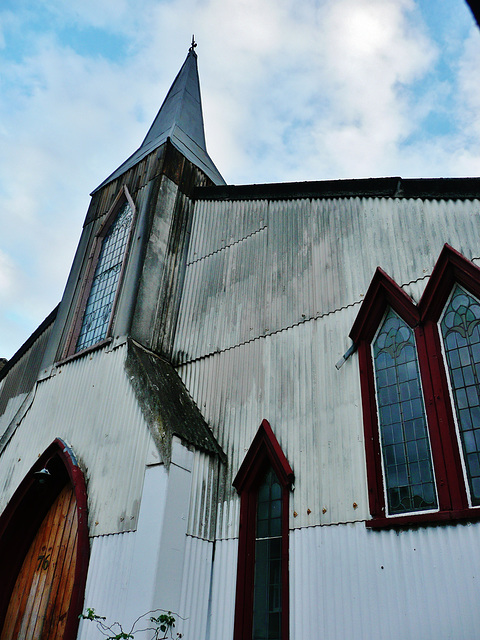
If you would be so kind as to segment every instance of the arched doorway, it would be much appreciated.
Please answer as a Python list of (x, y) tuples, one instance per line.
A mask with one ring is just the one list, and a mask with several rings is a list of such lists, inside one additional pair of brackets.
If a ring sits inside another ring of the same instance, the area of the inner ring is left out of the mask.
[(16, 640), (23, 637), (32, 640), (74, 640), (78, 625), (78, 615), (82, 610), (89, 551), (87, 521), (85, 482), (73, 452), (62, 440), (57, 439), (38, 460), (19, 487), (0, 519), (0, 562), (3, 586), (0, 596), (0, 640)]

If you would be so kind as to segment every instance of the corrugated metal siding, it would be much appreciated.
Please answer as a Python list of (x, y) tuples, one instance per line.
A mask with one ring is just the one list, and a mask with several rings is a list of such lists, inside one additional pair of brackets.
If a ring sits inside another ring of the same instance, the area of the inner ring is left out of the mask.
[(343, 198), (316, 200), (213, 202), (197, 202), (184, 290), (174, 350), (175, 362), (183, 362), (234, 346), (252, 338), (286, 328), (307, 318), (329, 313), (361, 300), (378, 264), (401, 285), (412, 282), (430, 273), (444, 243), (449, 243), (469, 258), (480, 257), (477, 240), (480, 230), (479, 201), (446, 201), (381, 198)]
[[(219, 502), (226, 501), (222, 506), (216, 534), (229, 537), (238, 535), (237, 498), (231, 484), (263, 418), (269, 421), (280, 444), (295, 473), (295, 488), (291, 502), (290, 525), (294, 527), (360, 520), (368, 517), (362, 418), (357, 358), (350, 358), (339, 371), (334, 365), (348, 348), (347, 335), (359, 307), (352, 307), (327, 316), (180, 367), (179, 373), (228, 457), (229, 462), (225, 483), (220, 486)], [(299, 515), (294, 519), (293, 510)]]
[[(131, 574), (135, 545), (135, 533), (130, 532), (121, 534), (96, 537), (91, 542), (90, 560), (84, 602), (84, 608), (94, 608), (97, 615), (105, 616), (109, 624), (117, 621), (122, 624), (127, 624), (126, 615), (130, 615), (128, 604), (128, 587)], [(94, 623), (89, 621), (81, 621), (77, 638), (81, 640), (92, 640), (100, 635)]]
[(220, 202), (214, 201), (198, 201), (195, 207), (195, 217), (187, 260), (189, 264), (204, 258), (216, 252), (232, 245), (261, 230), (267, 223), (267, 214), (269, 203), (266, 199), (255, 201)]
[(191, 535), (208, 540), (213, 540), (215, 536), (215, 525), (220, 489), (219, 481), (224, 475), (224, 468), (217, 456), (213, 456), (200, 452), (196, 452), (192, 472), (192, 487), (190, 498), (189, 517), (186, 531)]
[(89, 525), (92, 536), (135, 529), (142, 490), (144, 472), (148, 453), (155, 457), (154, 445), (131, 386), (124, 371), (125, 345), (112, 351), (104, 350), (94, 352), (57, 367), (54, 375), (38, 384), (35, 399), (1, 457), (0, 471), (1, 509), (5, 508), (14, 491), (36, 459), (57, 436), (70, 443), (86, 475), (88, 486)]
[[(236, 536), (238, 531), (237, 502), (231, 483), (262, 419), (268, 419), (297, 477), (290, 516), (292, 528), (368, 519), (361, 399), (357, 358), (353, 355), (338, 372), (334, 365), (352, 344), (348, 335), (378, 264), (418, 301), (445, 241), (472, 259), (480, 255), (478, 244), (480, 228), (479, 201), (447, 201), (352, 197), (333, 199), (273, 201), (201, 201), (197, 203), (174, 355), (179, 373), (229, 459), (225, 482), (221, 478), (219, 490), (220, 515), (216, 535)], [(192, 522), (190, 530), (196, 534), (201, 530)]]
[(238, 545), (237, 540), (216, 541), (214, 550), (213, 543), (188, 536), (187, 541), (180, 616), (187, 618), (177, 622), (176, 631), (181, 632), (186, 640), (225, 640), (233, 637), (234, 610), (237, 568), (237, 555)]
[(0, 388), (0, 417), (4, 414), (10, 401), (10, 414), (12, 404), (16, 405), (15, 401), (12, 403), (12, 399), (18, 396), (25, 396), (32, 388), (37, 378), (41, 366), (44, 353), (53, 326), (53, 322), (37, 339), (24, 355), (19, 360), (6, 375)]
[(291, 638), (315, 638), (369, 640), (373, 638), (396, 640), (472, 640), (478, 637), (479, 622), (478, 603), (480, 595), (480, 528), (478, 524), (430, 527), (404, 531), (369, 531), (361, 524), (310, 528), (294, 531), (290, 536), (290, 550)]
[(212, 566), (213, 543), (188, 536), (186, 544), (181, 600), (179, 615), (175, 630), (186, 638), (202, 639), (207, 637), (207, 628), (209, 613), (209, 606)]
[[(212, 580), (210, 604), (210, 614), (208, 622), (208, 634), (205, 640), (225, 640), (233, 637), (234, 614), (238, 545), (237, 540), (216, 541), (215, 556), (212, 571)], [(294, 640), (295, 636), (290, 636)]]

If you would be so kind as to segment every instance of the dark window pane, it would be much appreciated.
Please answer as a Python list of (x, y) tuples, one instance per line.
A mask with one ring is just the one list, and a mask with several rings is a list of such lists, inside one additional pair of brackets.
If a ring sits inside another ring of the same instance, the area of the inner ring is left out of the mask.
[(473, 431), (466, 431), (468, 432), (464, 432), (464, 441), (465, 451), (468, 453), (473, 452), (477, 450), (477, 447), (475, 439), (475, 435)]
[(395, 464), (395, 460), (394, 447), (392, 446), (387, 446), (389, 447), (384, 447), (384, 456), (385, 464), (388, 466), (393, 465)]
[(386, 425), (384, 428), (382, 435), (382, 441), (384, 446), (392, 444), (394, 441), (394, 436), (393, 427), (390, 425)]
[(474, 376), (474, 372), (472, 366), (467, 366), (463, 368), (463, 376), (465, 385), (473, 385), (475, 382)]
[(271, 491), (271, 495), (272, 499), (280, 499), (282, 494), (282, 490), (280, 484), (276, 483), (275, 482), (272, 486)]
[(257, 515), (259, 520), (264, 520), (268, 519), (269, 515), (269, 503), (267, 502), (261, 502), (259, 501), (258, 507), (258, 511)]
[(265, 538), (269, 536), (269, 522), (266, 520), (258, 520), (257, 523), (257, 536), (260, 538)]
[(480, 427), (480, 406), (475, 406), (477, 407), (471, 407), (469, 413), (471, 417), (471, 425), (475, 428)]
[(277, 500), (271, 502), (271, 518), (278, 518), (281, 513), (281, 501)]
[(471, 429), (472, 427), (472, 412), (468, 409), (463, 409), (458, 412), (459, 416), (460, 425), (461, 429), (466, 430)]
[(470, 386), (466, 388), (468, 403), (469, 407), (478, 407), (479, 403), (478, 395), (476, 387), (472, 386)]
[(480, 478), (477, 477), (472, 479), (472, 500), (475, 504), (479, 504), (480, 502)]
[(417, 463), (412, 463), (410, 466), (410, 476), (412, 483), (416, 484), (420, 483), (421, 479), (420, 465)]
[(253, 616), (253, 640), (281, 640), (281, 599), (282, 595), (281, 566), (282, 541), (281, 534), (282, 502), (282, 489), (273, 470), (269, 469), (258, 491), (257, 518), (257, 525), (255, 549), (254, 603)]
[(472, 453), (467, 456), (468, 465), (471, 475), (476, 477), (480, 477), (480, 469), (479, 458), (477, 453)]

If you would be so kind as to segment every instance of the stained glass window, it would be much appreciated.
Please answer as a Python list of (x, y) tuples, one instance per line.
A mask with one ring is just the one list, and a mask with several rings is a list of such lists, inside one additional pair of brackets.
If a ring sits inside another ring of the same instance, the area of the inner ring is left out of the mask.
[(372, 346), (375, 373), (380, 436), (388, 509), (390, 515), (438, 508), (434, 480), (430, 446), (413, 330), (390, 308)]
[(281, 640), (281, 594), (282, 584), (281, 580), (282, 520), (282, 488), (273, 470), (270, 468), (258, 490), (255, 549), (254, 607), (253, 612), (253, 640)]
[(472, 503), (476, 505), (480, 505), (480, 400), (479, 396), (480, 366), (480, 302), (457, 285), (454, 290), (440, 323), (455, 408)]
[(86, 306), (76, 348), (77, 352), (99, 342), (106, 337), (118, 283), (133, 217), (133, 211), (127, 200), (119, 211), (103, 240), (89, 295)]

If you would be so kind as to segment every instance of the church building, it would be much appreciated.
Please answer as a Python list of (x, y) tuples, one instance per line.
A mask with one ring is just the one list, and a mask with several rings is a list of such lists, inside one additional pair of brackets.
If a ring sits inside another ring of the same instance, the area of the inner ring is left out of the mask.
[(95, 640), (103, 637), (93, 621), (78, 618), (88, 609), (129, 631), (137, 618), (134, 639), (153, 637), (142, 630), (159, 610), (171, 611), (183, 640), (421, 640), (471, 640), (478, 637), (480, 588), (480, 178), (404, 179), (400, 177), (228, 186), (206, 150), (196, 53), (193, 44), (140, 148), (94, 190), (62, 300), (0, 372), (0, 640)]

